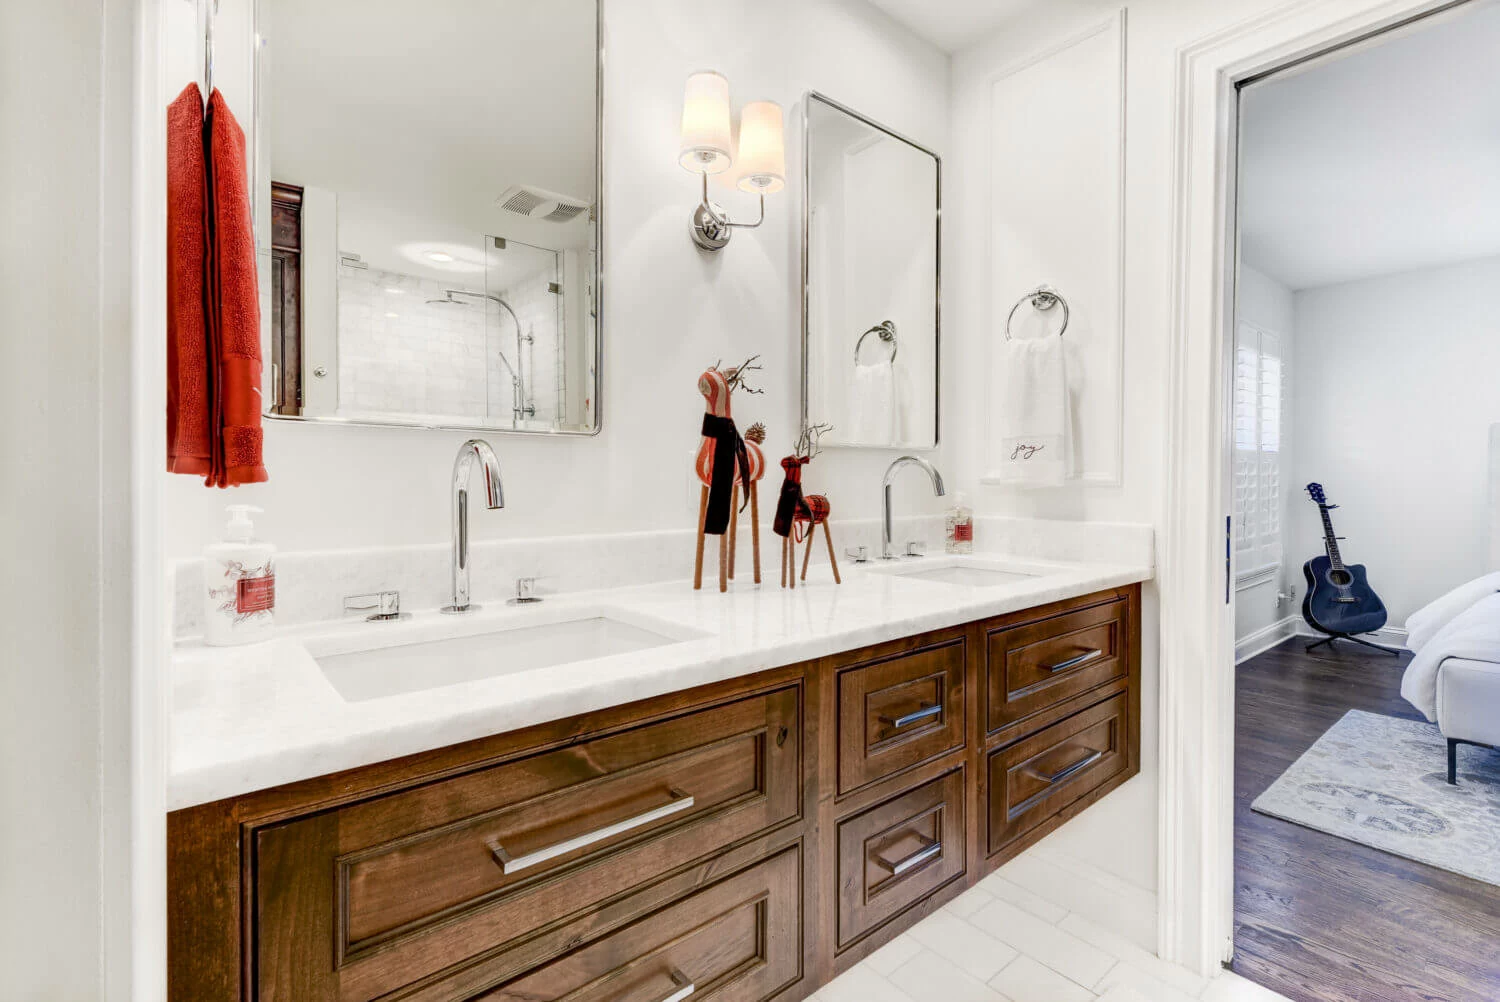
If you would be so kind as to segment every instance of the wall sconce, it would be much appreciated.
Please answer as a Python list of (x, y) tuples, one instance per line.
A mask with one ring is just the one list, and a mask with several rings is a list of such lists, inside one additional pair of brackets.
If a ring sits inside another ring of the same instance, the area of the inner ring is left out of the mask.
[(739, 189), (760, 196), (760, 217), (753, 223), (731, 222), (722, 208), (708, 198), (708, 176), (728, 171), (736, 162), (731, 149), (731, 113), (728, 81), (717, 72), (694, 73), (687, 81), (683, 112), (679, 163), (687, 170), (702, 175), (702, 198), (692, 217), (691, 236), (698, 247), (715, 252), (728, 244), (734, 228), (756, 228), (765, 221), (765, 195), (781, 191), (785, 186), (785, 153), (783, 115), (780, 105), (770, 101), (751, 102), (742, 109), (739, 142)]

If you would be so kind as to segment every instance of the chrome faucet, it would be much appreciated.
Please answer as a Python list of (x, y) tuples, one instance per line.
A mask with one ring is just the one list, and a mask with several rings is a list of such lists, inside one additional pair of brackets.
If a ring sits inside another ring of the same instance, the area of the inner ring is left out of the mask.
[(893, 525), (891, 500), (892, 496), (891, 482), (896, 471), (905, 465), (916, 465), (926, 472), (930, 479), (935, 496), (946, 496), (945, 487), (940, 473), (927, 461), (916, 456), (907, 455), (898, 458), (891, 463), (883, 477), (882, 522), (882, 543), (881, 560), (899, 559), (892, 552)]
[(473, 439), (463, 444), (455, 460), (452, 479), (452, 577), (453, 597), (452, 604), (440, 610), (446, 614), (459, 614), (474, 611), (480, 607), (470, 603), (468, 516), (469, 486), (473, 467), (476, 461), (482, 466), (488, 508), (492, 510), (504, 507), (503, 488), (499, 463), (491, 446), (483, 440)]

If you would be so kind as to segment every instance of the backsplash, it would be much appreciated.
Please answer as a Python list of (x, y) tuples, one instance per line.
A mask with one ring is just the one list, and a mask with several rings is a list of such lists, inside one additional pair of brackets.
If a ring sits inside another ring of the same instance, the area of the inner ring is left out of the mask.
[[(695, 533), (691, 530), (660, 531), (474, 542), (471, 551), (472, 596), (478, 604), (502, 602), (514, 595), (517, 578), (535, 577), (539, 594), (576, 592), (680, 580), (689, 588)], [(399, 590), (406, 611), (431, 610), (449, 602), (451, 595), (451, 548), (446, 544), (329, 551), (288, 551), (277, 555), (277, 625), (295, 626), (343, 618), (343, 598), (386, 590)], [(1154, 567), (1154, 538), (1151, 526), (1119, 523), (1087, 523), (986, 516), (976, 516), (976, 553), (995, 552), (1021, 557)], [(202, 635), (201, 560), (189, 560), (173, 565), (174, 637), (185, 639)], [(856, 519), (832, 523), (842, 569), (852, 562), (843, 551), (865, 546), (872, 557), (880, 548), (879, 519)], [(910, 540), (922, 541), (930, 555), (943, 550), (943, 516), (929, 515), (895, 519), (898, 551)], [(777, 540), (766, 527), (762, 534), (763, 587), (776, 588)], [(740, 532), (737, 587), (750, 586), (750, 533)], [(828, 571), (820, 553), (809, 576), (825, 580)]]

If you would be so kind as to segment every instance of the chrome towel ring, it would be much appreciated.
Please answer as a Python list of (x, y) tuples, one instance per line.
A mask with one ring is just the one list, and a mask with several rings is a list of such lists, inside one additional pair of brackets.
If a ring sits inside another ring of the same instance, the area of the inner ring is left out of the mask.
[(854, 364), (859, 365), (859, 354), (865, 339), (872, 335), (876, 335), (880, 341), (889, 345), (891, 349), (890, 361), (894, 362), (899, 349), (896, 326), (892, 320), (887, 320), (869, 329), (863, 333), (857, 342), (854, 351)]
[(1070, 308), (1065, 298), (1056, 289), (1044, 284), (1027, 293), (1014, 305), (1007, 318), (1005, 328), (1006, 341), (1012, 341), (1011, 325), (1018, 309), (1029, 301), (1034, 309), (1044, 313), (1050, 311), (1060, 304), (1062, 308), (1062, 323), (1057, 336), (1062, 337), (1068, 326), (1070, 315)]

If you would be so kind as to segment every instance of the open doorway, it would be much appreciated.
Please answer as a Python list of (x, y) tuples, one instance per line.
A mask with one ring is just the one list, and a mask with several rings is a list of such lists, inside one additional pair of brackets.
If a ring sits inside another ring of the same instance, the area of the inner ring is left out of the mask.
[(1241, 86), (1239, 111), (1238, 248), (1232, 369), (1233, 580), (1236, 648), (1234, 969), (1294, 999), (1500, 999), (1500, 708), (1500, 439), (1500, 6), (1475, 2)]

